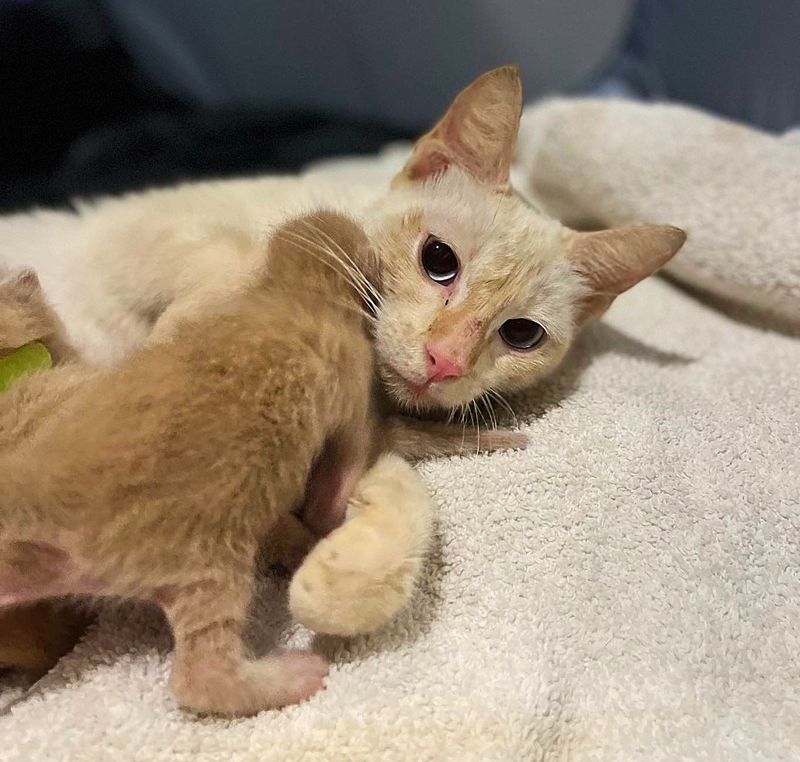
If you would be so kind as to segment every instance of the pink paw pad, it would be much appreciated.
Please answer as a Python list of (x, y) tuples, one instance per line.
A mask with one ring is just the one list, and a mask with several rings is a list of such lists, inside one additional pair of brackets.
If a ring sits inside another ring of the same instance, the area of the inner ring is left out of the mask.
[(323, 678), (329, 674), (329, 663), (320, 656), (311, 652), (297, 649), (293, 649), (280, 654), (278, 658), (285, 673), (285, 679), (293, 696), (293, 703), (306, 700), (324, 688)]

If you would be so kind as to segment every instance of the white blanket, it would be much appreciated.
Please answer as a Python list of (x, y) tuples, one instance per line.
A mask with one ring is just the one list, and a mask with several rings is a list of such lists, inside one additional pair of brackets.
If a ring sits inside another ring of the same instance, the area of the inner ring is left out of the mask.
[[(533, 443), (526, 452), (444, 460), (420, 466), (440, 508), (438, 544), (413, 607), (385, 632), (357, 640), (318, 639), (316, 645), (334, 664), (326, 690), (304, 705), (233, 722), (194, 719), (175, 708), (165, 686), (170, 657), (168, 631), (156, 613), (125, 607), (106, 611), (78, 648), (0, 717), (0, 758), (9, 762), (75, 760), (160, 761), (424, 760), (800, 760), (800, 479), (797, 450), (800, 432), (800, 340), (721, 313), (661, 279), (650, 279), (619, 299), (603, 320), (586, 330), (560, 375), (515, 404)], [(280, 607), (264, 617), (266, 633), (304, 643), (310, 635), (288, 625)]]

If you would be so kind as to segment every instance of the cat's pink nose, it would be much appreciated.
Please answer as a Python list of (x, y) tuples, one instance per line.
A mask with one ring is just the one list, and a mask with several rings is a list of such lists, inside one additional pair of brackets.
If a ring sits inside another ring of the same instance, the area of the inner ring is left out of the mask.
[(464, 369), (463, 365), (450, 355), (446, 349), (438, 346), (432, 342), (428, 342), (425, 346), (427, 357), (427, 381), (431, 383), (452, 379), (460, 378), (464, 373)]

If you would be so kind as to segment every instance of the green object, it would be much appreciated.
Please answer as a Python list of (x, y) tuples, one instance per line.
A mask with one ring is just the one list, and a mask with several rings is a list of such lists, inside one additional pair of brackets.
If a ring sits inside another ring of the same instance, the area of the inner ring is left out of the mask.
[(46, 347), (37, 340), (21, 347), (5, 357), (0, 358), (0, 392), (6, 391), (16, 381), (38, 370), (52, 368), (52, 358)]

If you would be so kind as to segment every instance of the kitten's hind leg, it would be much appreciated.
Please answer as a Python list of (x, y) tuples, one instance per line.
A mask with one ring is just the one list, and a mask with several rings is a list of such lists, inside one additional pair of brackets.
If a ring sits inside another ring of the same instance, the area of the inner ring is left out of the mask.
[(290, 608), (295, 619), (316, 632), (339, 635), (351, 635), (372, 631), (386, 624), (410, 599), (422, 568), (422, 562), (430, 544), (432, 529), (432, 507), (430, 498), (420, 478), (406, 462), (394, 455), (384, 455), (360, 480), (348, 507), (348, 521), (316, 545), (295, 575), (290, 586)]
[(175, 657), (170, 680), (171, 689), (182, 706), (199, 713), (232, 716), (244, 716), (302, 701), (323, 688), (323, 679), (329, 670), (325, 660), (313, 653), (304, 651), (287, 651), (256, 660), (248, 659), (243, 651), (242, 636), (251, 595), (252, 573), (248, 568), (247, 574), (242, 573), (163, 592), (158, 596), (173, 630), (175, 641)]
[(72, 649), (92, 619), (91, 612), (77, 605), (70, 606), (60, 601), (46, 600), (32, 604), (0, 609), (0, 670), (8, 668), (19, 669), (38, 677), (53, 667), (60, 657)]

